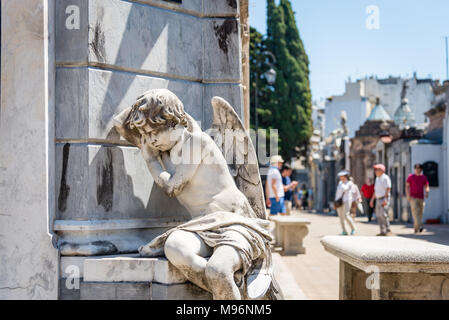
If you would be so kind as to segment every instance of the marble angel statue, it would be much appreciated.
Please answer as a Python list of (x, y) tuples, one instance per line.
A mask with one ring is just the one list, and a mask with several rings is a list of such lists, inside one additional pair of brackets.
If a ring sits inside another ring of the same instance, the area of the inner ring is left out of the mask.
[(139, 248), (140, 255), (144, 257), (164, 256), (194, 284), (212, 294), (214, 299), (277, 299), (283, 297), (275, 280), (274, 282), (270, 245), (271, 237), (264, 204), (264, 197), (254, 147), (239, 118), (230, 105), (223, 98), (213, 97), (212, 102), (214, 118), (212, 131), (214, 138), (202, 131), (192, 117), (185, 112), (183, 104), (175, 94), (165, 89), (150, 90), (140, 96), (135, 104), (114, 118), (115, 127), (122, 137), (139, 148), (154, 180), (169, 196), (176, 197), (191, 215), (192, 220), (168, 231), (155, 239), (150, 243)]

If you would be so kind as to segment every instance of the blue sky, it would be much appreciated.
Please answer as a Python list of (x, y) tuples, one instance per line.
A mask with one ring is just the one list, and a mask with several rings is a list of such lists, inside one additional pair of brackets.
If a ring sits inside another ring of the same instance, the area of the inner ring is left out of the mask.
[[(367, 0), (292, 0), (292, 3), (300, 33), (310, 60), (312, 94), (314, 100), (343, 93), (345, 82), (350, 76), (352, 80), (371, 75), (382, 77), (395, 76), (412, 76), (415, 71), (420, 78), (446, 79), (445, 49), (444, 36), (449, 36), (449, 0)], [(250, 24), (263, 34), (266, 34), (266, 0), (250, 0)], [(367, 15), (366, 8), (371, 5), (375, 5), (379, 8), (380, 28), (376, 30), (369, 30), (366, 26)]]

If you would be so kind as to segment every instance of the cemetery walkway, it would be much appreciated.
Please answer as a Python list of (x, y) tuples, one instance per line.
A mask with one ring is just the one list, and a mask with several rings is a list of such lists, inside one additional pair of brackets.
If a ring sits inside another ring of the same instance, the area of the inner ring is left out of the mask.
[[(338, 235), (341, 231), (338, 217), (327, 214), (321, 214), (295, 211), (293, 215), (310, 219), (309, 233), (305, 239), (304, 244), (307, 251), (305, 255), (289, 256), (281, 256), (283, 266), (286, 267), (307, 299), (316, 300), (338, 300), (339, 286), (339, 262), (337, 258), (325, 251), (320, 242), (321, 238), (327, 235)], [(425, 231), (419, 235), (413, 235), (413, 225), (409, 225), (392, 223), (392, 232), (397, 236), (432, 242), (445, 245), (449, 245), (449, 225), (425, 225)], [(357, 236), (374, 236), (380, 231), (376, 221), (368, 223), (366, 217), (357, 217), (356, 220), (358, 229)]]

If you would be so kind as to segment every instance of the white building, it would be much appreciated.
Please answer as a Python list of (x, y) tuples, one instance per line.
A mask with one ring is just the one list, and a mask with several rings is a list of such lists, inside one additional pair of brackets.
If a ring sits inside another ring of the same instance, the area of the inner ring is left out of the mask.
[[(432, 103), (434, 99), (433, 87), (434, 81), (430, 79), (417, 79), (416, 74), (410, 79), (405, 79), (398, 77), (390, 77), (386, 79), (378, 79), (373, 77), (358, 80), (355, 82), (347, 82), (345, 93), (339, 96), (332, 96), (326, 100), (325, 114), (326, 122), (325, 135), (327, 136), (334, 130), (340, 126), (340, 115), (342, 111), (346, 111), (348, 122), (349, 138), (354, 137), (355, 133), (366, 120), (375, 104), (377, 97), (382, 105), (392, 119), (396, 111), (399, 107), (403, 98), (408, 98), (408, 104), (415, 117), (418, 127), (423, 128), (427, 122), (427, 117), (423, 114), (432, 107)], [(407, 82), (407, 87), (403, 97), (404, 83)]]
[(349, 137), (354, 137), (355, 133), (364, 122), (371, 112), (371, 105), (364, 96), (364, 82), (363, 81), (351, 82), (346, 82), (346, 89), (344, 94), (340, 96), (332, 96), (326, 100), (325, 111), (325, 137), (329, 136), (334, 130), (341, 127), (341, 115), (342, 111), (346, 111)]
[(325, 121), (325, 114), (324, 116), (325, 110), (325, 101), (323, 100), (319, 100), (321, 101), (315, 102), (313, 103), (312, 108), (312, 118), (313, 128), (314, 130), (318, 130), (320, 131), (320, 135), (324, 137)]

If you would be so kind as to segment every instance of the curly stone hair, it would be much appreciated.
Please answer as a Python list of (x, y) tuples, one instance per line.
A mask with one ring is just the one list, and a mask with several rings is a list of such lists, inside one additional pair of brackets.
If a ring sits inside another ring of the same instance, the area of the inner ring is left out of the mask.
[(130, 127), (131, 129), (144, 127), (147, 123), (154, 129), (160, 129), (164, 127), (168, 127), (173, 128), (179, 125), (186, 127), (188, 126), (187, 116), (186, 115), (183, 104), (179, 98), (172, 92), (166, 89), (155, 89), (147, 92), (138, 98), (136, 103), (134, 104), (126, 122)]

